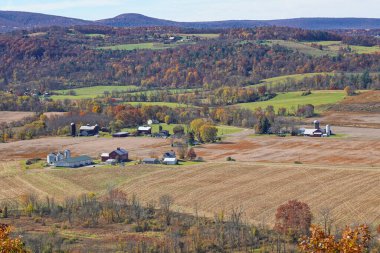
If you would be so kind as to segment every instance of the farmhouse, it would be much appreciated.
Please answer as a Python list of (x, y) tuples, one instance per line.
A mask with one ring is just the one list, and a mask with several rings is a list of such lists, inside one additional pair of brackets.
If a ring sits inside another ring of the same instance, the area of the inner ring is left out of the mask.
[(78, 156), (80, 157), (67, 158), (56, 162), (55, 166), (58, 167), (62, 167), (75, 168), (90, 165), (93, 163), (92, 158), (88, 156)]
[(97, 125), (92, 126), (88, 125), (84, 126), (81, 126), (80, 129), (80, 136), (93, 136), (98, 134), (99, 132), (99, 126)]
[(160, 164), (160, 160), (156, 158), (146, 158), (144, 159), (143, 159), (142, 163), (145, 164)]
[(148, 135), (152, 133), (152, 128), (149, 126), (140, 126), (140, 128), (139, 126), (137, 130), (139, 135), (140, 134)]
[(102, 162), (105, 162), (110, 159), (113, 160), (115, 160), (119, 162), (124, 162), (128, 161), (128, 151), (124, 149), (120, 148), (117, 148), (117, 149), (109, 153), (105, 153), (101, 154), (101, 158)]
[(174, 165), (178, 164), (178, 162), (177, 158), (165, 158), (163, 161), (164, 164), (169, 165)]

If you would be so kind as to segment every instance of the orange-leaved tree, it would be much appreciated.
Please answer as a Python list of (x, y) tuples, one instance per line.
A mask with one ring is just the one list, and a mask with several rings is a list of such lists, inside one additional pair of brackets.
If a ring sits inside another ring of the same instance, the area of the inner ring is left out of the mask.
[(342, 239), (338, 240), (334, 236), (326, 234), (323, 229), (318, 226), (312, 225), (310, 229), (311, 233), (309, 237), (304, 237), (300, 239), (299, 246), (301, 252), (308, 253), (364, 253), (368, 248), (371, 237), (369, 231), (368, 226), (364, 225), (359, 226), (354, 228), (346, 227), (342, 234)]
[(11, 232), (11, 227), (8, 225), (4, 224), (0, 224), (0, 253), (24, 253), (28, 252), (24, 247), (24, 245), (20, 238), (16, 238), (14, 239), (9, 237), (9, 236)]

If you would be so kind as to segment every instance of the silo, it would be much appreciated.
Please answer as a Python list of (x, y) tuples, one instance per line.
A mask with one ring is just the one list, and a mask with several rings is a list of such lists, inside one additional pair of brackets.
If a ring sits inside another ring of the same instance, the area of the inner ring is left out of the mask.
[(320, 122), (317, 120), (316, 120), (312, 123), (314, 123), (314, 129), (320, 129)]
[(100, 129), (98, 124), (95, 124), (94, 133), (95, 135), (99, 134), (99, 129)]
[(50, 154), (47, 155), (47, 162), (49, 165), (53, 165), (55, 163), (56, 159), (56, 158), (55, 154), (50, 153)]
[(329, 136), (331, 135), (331, 126), (330, 125), (326, 125), (326, 135)]
[(64, 155), (63, 154), (59, 152), (56, 156), (56, 160), (57, 162), (63, 160), (64, 159)]
[(71, 157), (71, 153), (70, 150), (65, 150), (64, 153), (64, 158), (66, 159)]
[(71, 136), (74, 137), (76, 136), (76, 127), (75, 123), (71, 123)]

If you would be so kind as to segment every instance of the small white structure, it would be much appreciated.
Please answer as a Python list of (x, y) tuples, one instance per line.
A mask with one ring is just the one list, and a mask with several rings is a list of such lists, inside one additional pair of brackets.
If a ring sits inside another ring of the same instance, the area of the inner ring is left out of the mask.
[(332, 134), (331, 127), (330, 125), (326, 125), (326, 129), (325, 129), (327, 137), (328, 136), (330, 136)]
[(165, 158), (163, 161), (164, 164), (169, 165), (177, 165), (178, 163), (178, 162), (177, 158)]
[(323, 133), (322, 133), (321, 129), (305, 129), (304, 134), (304, 136), (317, 137), (321, 137)]

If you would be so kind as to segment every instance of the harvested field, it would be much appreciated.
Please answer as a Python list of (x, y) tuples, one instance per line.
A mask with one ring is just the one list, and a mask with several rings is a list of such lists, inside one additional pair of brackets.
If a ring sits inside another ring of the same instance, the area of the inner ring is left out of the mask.
[(6, 111), (0, 111), (0, 123), (8, 123), (16, 121), (21, 120), (26, 117), (34, 115), (34, 113), (32, 112), (24, 112)]
[(374, 113), (380, 113), (380, 91), (368, 91), (370, 92), (365, 92), (355, 96), (350, 97), (346, 97), (343, 101), (334, 105), (329, 106), (328, 110), (331, 111), (336, 111), (349, 113), (356, 112), (363, 113), (367, 112)]
[(225, 161), (229, 155), (238, 161), (251, 162), (264, 162), (287, 163), (301, 162), (311, 164), (340, 165), (346, 164), (363, 165), (380, 165), (380, 129), (342, 128), (333, 127), (333, 131), (340, 134), (344, 134), (344, 138), (320, 138), (298, 137), (257, 136), (251, 135), (253, 131), (247, 131), (235, 134), (225, 142), (217, 144), (209, 144), (196, 148), (197, 154), (209, 161)]
[[(335, 126), (353, 127), (364, 128), (373, 128), (380, 129), (380, 113), (359, 113), (351, 112), (353, 113), (335, 112), (325, 112), (322, 117), (316, 118), (325, 124), (329, 124)], [(309, 123), (313, 120), (308, 119)], [(366, 129), (361, 131), (367, 131)]]
[(70, 149), (74, 155), (80, 155), (85, 154), (94, 157), (99, 157), (100, 154), (104, 152), (109, 152), (119, 147), (127, 149), (130, 153), (130, 158), (134, 159), (148, 157), (152, 156), (152, 149), (155, 153), (169, 149), (170, 149), (169, 141), (164, 139), (143, 137), (115, 138), (77, 137), (79, 138), (65, 137), (47, 137), (38, 139), (8, 143), (0, 145), (0, 161), (4, 161), (26, 159), (38, 157), (45, 158), (48, 153), (60, 150)]
[(379, 222), (380, 204), (380, 172), (379, 168), (366, 167), (354, 168), (350, 166), (337, 167), (287, 164), (261, 164), (237, 162), (233, 163), (201, 163), (197, 165), (176, 167), (154, 166), (128, 166), (124, 168), (110, 168), (54, 169), (21, 170), (15, 162), (0, 165), (0, 184), (4, 186), (0, 190), (1, 198), (17, 198), (20, 194), (28, 192), (36, 192), (42, 197), (47, 195), (54, 196), (57, 200), (61, 200), (68, 196), (91, 192), (102, 194), (111, 186), (118, 187), (130, 195), (134, 193), (144, 201), (156, 200), (163, 194), (173, 195), (177, 211), (193, 213), (196, 204), (201, 214), (212, 216), (215, 212), (223, 210), (227, 212), (232, 207), (242, 206), (245, 211), (246, 216), (250, 221), (272, 223), (275, 211), (278, 206), (290, 199), (297, 199), (307, 202), (316, 215), (321, 207), (331, 207), (338, 222), (348, 224), (354, 222)]

